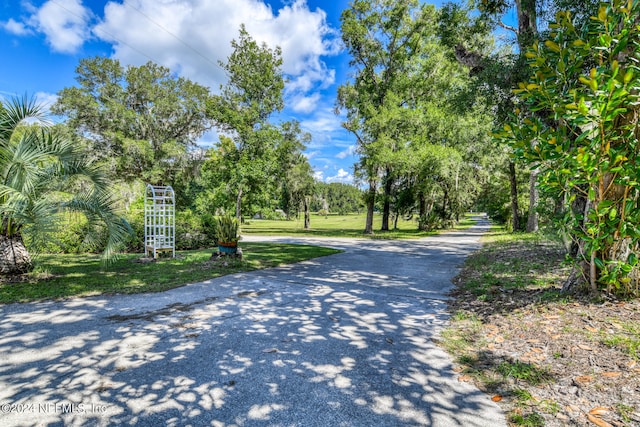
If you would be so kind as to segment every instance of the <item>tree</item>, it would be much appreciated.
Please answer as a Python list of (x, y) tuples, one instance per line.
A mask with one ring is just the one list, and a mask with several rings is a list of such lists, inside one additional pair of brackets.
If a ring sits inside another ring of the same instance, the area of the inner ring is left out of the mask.
[(307, 159), (302, 153), (311, 139), (311, 135), (301, 130), (299, 122), (293, 121), (281, 124), (281, 138), (275, 146), (277, 166), (275, 178), (278, 182), (280, 206), (289, 219), (293, 214), (297, 215), (301, 206), (305, 214), (305, 228), (309, 228), (309, 222), (310, 198), (313, 194), (314, 186), (313, 170)]
[[(109, 260), (130, 232), (128, 224), (117, 215), (114, 202), (109, 193), (109, 181), (105, 176), (102, 169), (72, 142), (62, 137), (44, 124), (42, 110), (34, 101), (23, 98), (5, 102), (0, 109), (0, 201), (2, 220), (0, 227), (0, 274), (20, 274), (30, 271), (33, 266), (30, 254), (25, 245), (25, 237), (32, 248), (39, 249), (50, 232), (55, 231), (60, 214), (65, 211), (76, 211), (85, 215), (92, 231), (87, 237), (95, 242), (101, 230), (106, 232), (107, 239), (103, 255), (103, 260)], [(36, 121), (36, 124), (26, 125), (26, 121)]]
[(362, 190), (353, 185), (336, 182), (329, 183), (319, 182), (315, 182), (315, 188), (314, 197), (311, 204), (311, 209), (317, 212), (323, 210), (330, 212), (334, 212), (343, 215), (354, 213), (360, 213), (363, 207), (364, 195)]
[[(366, 198), (367, 216), (364, 233), (373, 233), (373, 214), (378, 184), (382, 178), (384, 185), (385, 201), (389, 200), (393, 179), (393, 159), (388, 156), (399, 148), (405, 141), (397, 141), (397, 124), (388, 113), (401, 105), (405, 98), (402, 93), (395, 95), (403, 86), (401, 80), (411, 66), (411, 60), (421, 46), (423, 32), (432, 6), (418, 7), (419, 3), (415, 0), (378, 0), (372, 1), (354, 0), (341, 16), (342, 38), (351, 56), (350, 65), (356, 69), (354, 81), (340, 87), (338, 92), (337, 109), (345, 109), (348, 117), (342, 126), (356, 136), (360, 160), (355, 172), (368, 182), (369, 187)], [(383, 230), (388, 230), (389, 205), (385, 202), (383, 216)]]
[[(543, 189), (568, 200), (572, 205), (562, 219), (561, 224), (575, 240), (576, 269), (566, 284), (566, 290), (576, 284), (587, 282), (593, 292), (602, 286), (622, 294), (639, 294), (640, 276), (637, 253), (640, 248), (640, 205), (640, 170), (636, 162), (640, 148), (638, 141), (640, 95), (637, 89), (640, 85), (640, 75), (636, 66), (640, 60), (640, 2), (613, 0), (610, 4), (601, 6), (596, 16), (580, 27), (575, 26), (570, 13), (559, 13), (547, 41), (535, 45), (526, 53), (531, 73), (528, 81), (520, 84), (517, 92), (534, 115), (522, 109), (512, 123), (506, 125), (499, 136), (512, 144), (517, 156), (529, 165), (540, 168)], [(572, 203), (579, 199), (584, 200), (581, 204)]]
[(91, 140), (93, 154), (102, 162), (108, 165), (111, 177), (129, 181), (139, 179), (152, 184), (172, 183), (188, 162), (188, 149), (193, 147), (196, 141), (211, 125), (205, 111), (205, 104), (209, 96), (209, 89), (182, 77), (176, 77), (169, 69), (150, 62), (140, 67), (129, 66), (125, 68), (116, 60), (100, 57), (81, 59), (76, 71), (78, 86), (66, 88), (59, 92), (57, 101), (52, 108), (53, 113), (66, 116), (68, 125), (80, 135)]
[(236, 216), (240, 219), (242, 215), (242, 202), (244, 195), (258, 188), (272, 176), (274, 168), (270, 166), (274, 153), (274, 138), (275, 128), (267, 122), (270, 115), (283, 109), (283, 98), (284, 80), (281, 68), (282, 60), (280, 48), (271, 49), (265, 44), (260, 45), (253, 40), (243, 25), (240, 29), (239, 39), (231, 42), (233, 50), (226, 63), (220, 63), (227, 73), (228, 81), (221, 89), (221, 94), (211, 98), (207, 107), (208, 114), (223, 131), (229, 133), (236, 149), (224, 149), (223, 158), (231, 162), (227, 165), (232, 173), (227, 184), (236, 196)]

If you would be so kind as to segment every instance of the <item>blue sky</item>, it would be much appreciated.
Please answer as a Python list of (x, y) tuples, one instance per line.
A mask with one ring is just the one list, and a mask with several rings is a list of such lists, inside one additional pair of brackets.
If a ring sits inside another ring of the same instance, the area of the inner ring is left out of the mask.
[[(254, 39), (282, 47), (284, 63), (283, 69), (289, 80), (285, 90), (285, 108), (279, 120), (297, 119), (313, 138), (306, 152), (317, 178), (326, 181), (352, 182), (355, 141), (340, 125), (342, 118), (333, 114), (336, 90), (349, 77), (348, 58), (340, 45), (339, 22), (340, 13), (348, 4), (348, 0), (42, 0), (0, 0), (0, 44), (2, 48), (0, 74), (0, 96), (35, 95), (44, 102), (52, 102), (57, 92), (74, 84), (75, 69), (80, 59), (100, 55), (118, 59), (125, 65), (141, 65), (150, 60), (170, 68), (177, 73), (209, 87), (215, 93), (224, 81), (224, 74), (217, 64), (219, 59), (224, 61), (231, 52), (230, 41), (238, 36), (238, 28), (243, 22)], [(210, 147), (217, 139), (216, 132), (208, 132), (198, 143)]]

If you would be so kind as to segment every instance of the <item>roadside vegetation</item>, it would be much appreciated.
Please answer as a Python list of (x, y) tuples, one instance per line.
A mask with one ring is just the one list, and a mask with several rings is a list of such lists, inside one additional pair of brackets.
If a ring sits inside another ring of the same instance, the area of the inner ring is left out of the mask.
[(49, 254), (36, 257), (37, 267), (32, 273), (0, 281), (0, 303), (8, 303), (95, 295), (158, 292), (233, 273), (250, 271), (303, 261), (307, 259), (339, 253), (339, 250), (315, 246), (272, 243), (253, 243), (245, 242), (241, 245), (243, 252), (242, 258), (212, 256), (212, 249), (204, 249), (178, 252), (176, 258), (160, 258), (156, 261), (141, 258), (140, 254), (128, 254), (120, 255), (117, 260), (105, 267), (101, 265), (99, 254)]
[(560, 291), (571, 269), (570, 263), (565, 262), (565, 251), (560, 243), (539, 234), (509, 234), (496, 227), (484, 238), (484, 248), (469, 257), (456, 280), (456, 286), (450, 306), (451, 324), (441, 335), (440, 344), (454, 356), (459, 380), (475, 383), (506, 410), (509, 423), (513, 426), (640, 426), (640, 404), (637, 397), (640, 386), (640, 303), (636, 300), (620, 300), (609, 294), (567, 294)]

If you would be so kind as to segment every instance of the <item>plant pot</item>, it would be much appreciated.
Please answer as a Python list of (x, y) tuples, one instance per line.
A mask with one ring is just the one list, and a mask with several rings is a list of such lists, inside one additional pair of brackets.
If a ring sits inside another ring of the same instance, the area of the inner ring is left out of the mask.
[(225, 254), (236, 254), (237, 252), (237, 242), (218, 242), (218, 248), (220, 253)]

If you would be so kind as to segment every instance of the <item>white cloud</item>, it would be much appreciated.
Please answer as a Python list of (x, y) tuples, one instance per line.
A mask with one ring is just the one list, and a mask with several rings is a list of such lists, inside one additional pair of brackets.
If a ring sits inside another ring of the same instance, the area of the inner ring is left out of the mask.
[(291, 105), (292, 110), (299, 113), (310, 113), (316, 110), (321, 97), (319, 93), (316, 92), (309, 96), (299, 95), (294, 97), (289, 101)]
[(317, 111), (315, 115), (310, 119), (302, 121), (301, 126), (306, 130), (312, 133), (330, 133), (343, 130), (342, 125), (342, 118), (338, 116), (329, 108), (325, 108)]
[(105, 7), (103, 20), (93, 28), (97, 37), (113, 44), (115, 57), (125, 64), (139, 65), (150, 60), (168, 67), (182, 75), (216, 90), (227, 79), (217, 61), (225, 62), (231, 51), (230, 41), (238, 38), (240, 24), (245, 24), (247, 31), (259, 43), (265, 42), (270, 47), (280, 46), (282, 50), (284, 73), (288, 75), (287, 98), (294, 102), (294, 107), (303, 112), (312, 111), (315, 97), (305, 95), (333, 83), (335, 79), (334, 70), (329, 69), (320, 57), (339, 53), (338, 33), (327, 24), (325, 12), (319, 9), (311, 12), (305, 0), (296, 0), (275, 11), (261, 0), (128, 0), (109, 1)]
[(336, 175), (325, 178), (325, 182), (331, 183), (330, 182), (352, 183), (354, 179), (353, 175), (341, 168), (340, 168), (337, 173)]
[(56, 94), (53, 94), (45, 92), (37, 92), (35, 95), (37, 103), (42, 106), (48, 111), (53, 104), (57, 101), (58, 97)]
[(89, 9), (83, 6), (81, 0), (58, 0), (54, 1), (48, 1), (41, 6), (31, 17), (26, 24), (44, 34), (48, 42), (54, 51), (66, 53), (74, 53), (81, 47), (89, 35), (88, 26), (91, 17), (91, 13)]
[(324, 177), (323, 171), (314, 171), (314, 172), (313, 176), (315, 180), (319, 181), (323, 181), (323, 175)]
[(12, 17), (8, 21), (0, 23), (0, 26), (10, 33), (19, 36), (25, 36), (33, 33), (33, 31), (27, 27), (24, 23), (15, 21)]
[(351, 145), (344, 150), (340, 152), (336, 155), (336, 158), (343, 159), (347, 158), (346, 157), (354, 155), (356, 151), (356, 145)]

